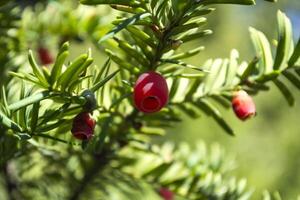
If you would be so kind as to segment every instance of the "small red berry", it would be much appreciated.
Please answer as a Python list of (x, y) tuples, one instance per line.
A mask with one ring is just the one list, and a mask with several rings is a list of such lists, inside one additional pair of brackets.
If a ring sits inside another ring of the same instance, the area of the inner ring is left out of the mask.
[(160, 110), (167, 104), (169, 96), (169, 93), (167, 83), (164, 77), (157, 73), (152, 71), (141, 74), (135, 84), (134, 89), (134, 103), (137, 109), (143, 112), (148, 113), (158, 112)]
[(235, 113), (238, 118), (242, 120), (245, 120), (255, 115), (256, 113), (256, 109), (255, 104), (251, 96), (248, 95), (246, 91), (240, 90), (234, 94), (232, 101), (232, 106)]
[(53, 58), (50, 52), (47, 48), (41, 47), (38, 48), (38, 53), (39, 59), (41, 63), (41, 64), (46, 65), (53, 63)]
[(74, 137), (80, 140), (90, 140), (93, 135), (96, 122), (95, 121), (88, 112), (81, 112), (74, 118), (71, 131)]
[(166, 188), (161, 188), (159, 191), (160, 196), (163, 197), (164, 200), (173, 200), (174, 198), (173, 192)]

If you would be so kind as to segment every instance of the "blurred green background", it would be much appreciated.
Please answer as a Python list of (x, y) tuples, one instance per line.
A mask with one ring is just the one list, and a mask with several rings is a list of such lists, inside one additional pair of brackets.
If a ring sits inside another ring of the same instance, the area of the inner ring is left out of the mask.
[[(230, 137), (224, 133), (222, 129), (211, 119), (204, 116), (197, 120), (192, 120), (188, 119), (172, 128), (168, 130), (168, 139), (177, 142), (186, 141), (192, 144), (199, 139), (203, 139), (208, 144), (216, 142), (221, 144), (227, 152), (236, 158), (237, 167), (234, 173), (240, 178), (244, 177), (248, 179), (248, 184), (255, 189), (255, 198), (265, 189), (272, 191), (278, 190), (286, 199), (295, 199), (300, 192), (300, 131), (299, 126), (300, 94), (295, 88), (293, 92), (298, 96), (295, 107), (289, 107), (282, 96), (276, 88), (269, 84), (272, 87), (270, 91), (262, 93), (254, 97), (257, 107), (258, 116), (248, 121), (242, 122), (237, 119), (231, 110), (224, 110), (225, 119), (233, 126), (236, 133), (236, 137)], [(207, 58), (228, 57), (231, 49), (236, 48), (240, 53), (240, 60), (249, 60), (255, 57), (254, 52), (248, 31), (248, 27), (251, 26), (265, 33), (269, 39), (276, 39), (277, 22), (276, 15), (278, 9), (284, 11), (291, 19), (294, 28), (295, 40), (300, 36), (300, 0), (282, 0), (274, 4), (258, 0), (257, 5), (253, 7), (225, 5), (219, 6), (208, 18), (210, 28), (214, 31), (213, 35), (206, 38), (193, 46), (205, 45), (207, 49), (191, 60), (191, 62), (199, 65), (199, 59), (203, 63)]]

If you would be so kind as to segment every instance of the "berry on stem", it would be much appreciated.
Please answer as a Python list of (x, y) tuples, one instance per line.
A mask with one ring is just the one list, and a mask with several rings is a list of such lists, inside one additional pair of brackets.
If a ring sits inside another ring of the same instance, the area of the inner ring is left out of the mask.
[(161, 197), (163, 197), (164, 200), (173, 200), (174, 198), (173, 192), (166, 188), (160, 188), (159, 193)]
[(169, 96), (169, 92), (168, 88), (167, 83), (164, 77), (157, 73), (153, 71), (152, 71), (141, 74), (135, 84), (134, 89), (134, 103), (137, 109), (145, 113), (152, 113), (157, 112), (160, 110), (167, 104)]
[(232, 101), (232, 107), (237, 117), (242, 120), (245, 120), (255, 115), (256, 113), (256, 107), (254, 102), (251, 96), (249, 96), (247, 92), (243, 90), (241, 90), (236, 92), (235, 91)]
[(78, 139), (81, 140), (87, 140), (91, 139), (93, 135), (96, 122), (95, 121), (88, 112), (81, 112), (74, 118), (71, 131), (73, 136)]
[(40, 46), (37, 51), (38, 53), (39, 59), (41, 63), (41, 64), (46, 65), (53, 63), (54, 60), (50, 52), (47, 48)]

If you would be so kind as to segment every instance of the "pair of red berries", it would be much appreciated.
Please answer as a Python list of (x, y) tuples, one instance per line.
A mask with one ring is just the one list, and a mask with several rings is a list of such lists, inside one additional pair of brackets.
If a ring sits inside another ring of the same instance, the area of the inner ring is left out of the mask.
[[(157, 112), (163, 108), (168, 102), (169, 94), (167, 83), (164, 77), (157, 73), (152, 71), (141, 74), (135, 84), (134, 89), (134, 103), (137, 109), (145, 113), (152, 113)], [(232, 101), (232, 106), (235, 113), (238, 118), (242, 120), (245, 120), (255, 115), (256, 113), (256, 109), (255, 104), (252, 98), (245, 91), (242, 90), (235, 92)]]
[[(167, 104), (168, 100), (169, 93), (166, 81), (161, 75), (155, 72), (148, 72), (141, 75), (136, 82), (134, 89), (134, 102), (136, 107), (141, 111), (147, 113), (151, 113), (156, 112), (163, 108)], [(94, 131), (95, 125), (95, 121), (91, 116), (89, 112), (81, 112), (74, 118), (71, 131), (74, 137), (80, 140), (88, 140), (92, 138)], [(89, 102), (87, 103), (95, 104), (94, 99), (95, 97), (88, 92), (84, 92), (83, 95), (87, 100)], [(91, 106), (88, 104), (84, 107), (89, 110), (93, 110), (95, 106)], [(92, 99), (93, 101), (89, 100)]]

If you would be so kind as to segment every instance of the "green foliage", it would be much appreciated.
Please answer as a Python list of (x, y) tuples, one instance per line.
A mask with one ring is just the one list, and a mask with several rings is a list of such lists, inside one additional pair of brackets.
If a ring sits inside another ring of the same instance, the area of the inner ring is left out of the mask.
[[(193, 118), (199, 117), (201, 112), (213, 118), (228, 134), (233, 135), (234, 132), (224, 119), (215, 104), (219, 104), (225, 108), (229, 108), (232, 92), (241, 88), (245, 89), (250, 93), (256, 93), (261, 90), (268, 90), (267, 82), (272, 80), (279, 89), (287, 100), (290, 105), (294, 105), (294, 98), (285, 83), (277, 78), (282, 74), (287, 77), (297, 87), (299, 80), (292, 71), (298, 68), (293, 62), (299, 58), (298, 49), (293, 50), (292, 32), (290, 20), (280, 11), (278, 13), (278, 44), (274, 58), (272, 54), (271, 47), (265, 35), (261, 32), (253, 28), (249, 29), (252, 40), (255, 47), (256, 55), (253, 61), (238, 63), (239, 54), (235, 49), (232, 52), (229, 59), (223, 59), (209, 60), (203, 64), (202, 68), (188, 64), (181, 60), (197, 54), (202, 48), (176, 54), (176, 49), (187, 42), (196, 40), (212, 33), (210, 30), (201, 30), (202, 25), (206, 23), (204, 16), (210, 13), (213, 9), (202, 6), (208, 2), (187, 1), (180, 3), (177, 1), (154, 1), (149, 5), (144, 3), (125, 5), (133, 9), (123, 9), (124, 5), (120, 6), (116, 5), (112, 8), (129, 13), (134, 16), (119, 19), (115, 22), (116, 26), (98, 41), (102, 42), (112, 37), (121, 51), (119, 55), (109, 50), (106, 51), (113, 61), (119, 64), (120, 68), (134, 74), (138, 74), (144, 71), (157, 69), (167, 77), (170, 77), (171, 87), (171, 99), (169, 105), (168, 117), (164, 117), (167, 122), (171, 118), (178, 118), (178, 109)], [(182, 75), (183, 67), (189, 69), (200, 71), (196, 74), (191, 72), (187, 74)], [(115, 35), (123, 29), (125, 41)], [(223, 3), (233, 3), (230, 1), (213, 1), (208, 4)], [(234, 2), (240, 4), (247, 4), (252, 2), (246, 1)], [(101, 1), (97, 4), (110, 4), (107, 2)], [(84, 4), (90, 4), (89, 1), (83, 1)], [(131, 77), (121, 77), (126, 80)], [(166, 16), (162, 13), (170, 13)], [(92, 4), (97, 3), (93, 0)], [(196, 77), (205, 77), (200, 79)], [(132, 40), (128, 39), (132, 36)]]
[(7, 1), (0, 4), (0, 46), (1, 46), (0, 53), (0, 64), (1, 62), (0, 74), (1, 78), (0, 83), (2, 85), (4, 84), (6, 79), (7, 79), (6, 74), (8, 66), (12, 70), (18, 67), (20, 62), (23, 60), (19, 53), (21, 46), (17, 33), (16, 33), (19, 27), (20, 17), (19, 12), (20, 14), (20, 9), (13, 4)]
[[(234, 131), (222, 116), (219, 107), (230, 108), (233, 91), (243, 89), (253, 94), (270, 89), (266, 83), (273, 81), (291, 106), (295, 103), (294, 97), (286, 82), (290, 82), (300, 90), (299, 55), (300, 42), (293, 44), (291, 23), (284, 13), (278, 11), (278, 36), (277, 45), (273, 48), (264, 34), (253, 28), (249, 28), (255, 51), (254, 58), (249, 62), (239, 60), (238, 50), (233, 50), (228, 58), (209, 59), (201, 65), (194, 65), (184, 61), (204, 50), (202, 46), (184, 52), (181, 47), (187, 43), (202, 40), (213, 32), (202, 27), (207, 23), (206, 15), (216, 10), (209, 5), (220, 4), (237, 4), (250, 5), (256, 3), (252, 0), (241, 0), (237, 1), (225, 0), (208, 1), (178, 0), (153, 0), (147, 1), (125, 0), (81, 0), (81, 4), (92, 5), (105, 4), (122, 13), (112, 23), (114, 27), (103, 25), (97, 8), (85, 7), (68, 2), (51, 2), (45, 7), (38, 5), (33, 9), (25, 8), (21, 19), (14, 11), (1, 13), (0, 20), (9, 22), (0, 42), (4, 42), (8, 47), (3, 50), (11, 52), (8, 57), (1, 52), (1, 64), (5, 65), (15, 59), (18, 51), (29, 48), (28, 61), (10, 70), (11, 80), (1, 89), (0, 120), (1, 127), (0, 141), (0, 161), (5, 179), (13, 182), (13, 176), (18, 176), (17, 185), (12, 193), (27, 199), (37, 198), (44, 199), (92, 199), (96, 197), (100, 199), (158, 199), (157, 190), (162, 187), (170, 188), (181, 199), (249, 199), (252, 191), (247, 189), (245, 180), (238, 180), (230, 176), (229, 172), (232, 168), (231, 161), (228, 161), (220, 147), (214, 145), (209, 152), (204, 144), (200, 142), (194, 150), (184, 144), (176, 147), (168, 143), (159, 147), (152, 144), (151, 137), (164, 135), (165, 128), (181, 121), (183, 113), (193, 119), (204, 115), (211, 117), (230, 135), (234, 135)], [(167, 78), (170, 90), (170, 101), (167, 107), (158, 113), (149, 115), (138, 112), (134, 107), (131, 98), (133, 84), (141, 73), (150, 70), (157, 70)], [(79, 142), (74, 140), (69, 133), (73, 117), (86, 109), (90, 100), (86, 94), (87, 90), (97, 98), (96, 106), (92, 106), (93, 114), (98, 121), (94, 137), (89, 141)], [(109, 58), (101, 67), (93, 66), (92, 50), (70, 59), (70, 51), (74, 47), (66, 41), (73, 41), (79, 38), (88, 41), (101, 53), (105, 52)], [(35, 56), (35, 49), (48, 37), (58, 47), (55, 62), (48, 66), (41, 66)], [(271, 195), (265, 193), (263, 199), (280, 199), (278, 194)], [(13, 175), (5, 173), (11, 165), (18, 166)], [(19, 41), (24, 47), (19, 49), (17, 44), (10, 47), (11, 41)], [(14, 29), (17, 36), (7, 35)], [(14, 26), (17, 20), (21, 20), (21, 25)]]
[[(123, 170), (128, 173), (140, 179), (146, 180), (152, 184), (158, 184), (157, 187), (164, 186), (162, 187), (169, 188), (177, 194), (188, 199), (224, 199), (228, 198), (241, 199), (248, 199), (252, 192), (246, 190), (246, 180), (237, 181), (235, 178), (227, 177), (227, 173), (234, 168), (234, 163), (229, 159), (224, 156), (224, 151), (217, 145), (213, 145), (209, 150), (203, 142), (197, 142), (196, 149), (192, 149), (186, 144), (182, 144), (177, 147), (171, 144), (166, 144), (161, 147), (153, 146), (149, 149), (152, 153), (151, 155), (141, 144), (134, 144), (134, 149), (124, 149), (122, 153), (126, 158), (135, 160), (133, 168), (128, 168), (128, 164), (126, 164)], [(135, 154), (137, 149), (143, 150)]]
[[(31, 90), (28, 96), (23, 96), (26, 92), (26, 87), (23, 87), (21, 91), (21, 98), (16, 102), (9, 105), (5, 100), (4, 108), (9, 111), (11, 119), (17, 118), (17, 115), (22, 112), (25, 116), (22, 120), (19, 118), (18, 122), (14, 122), (3, 114), (3, 124), (7, 127), (20, 132), (25, 132), (31, 135), (42, 136), (40, 134), (47, 130), (51, 130), (59, 127), (64, 120), (68, 116), (68, 112), (75, 109), (79, 111), (85, 105), (86, 101), (85, 97), (81, 95), (82, 91), (85, 90), (84, 84), (88, 84), (93, 92), (97, 92), (103, 85), (117, 74), (117, 71), (105, 77), (99, 82), (92, 84), (91, 75), (87, 74), (87, 69), (92, 63), (91, 53), (81, 55), (68, 65), (65, 67), (61, 60), (56, 61), (52, 70), (47, 72), (48, 76), (42, 72), (40, 66), (37, 65), (35, 60), (31, 51), (29, 51), (29, 62), (32, 69), (33, 73), (15, 72), (11, 72), (10, 74), (22, 80), (27, 81), (39, 87), (39, 89)], [(39, 113), (40, 103), (44, 100), (48, 100), (53, 99), (56, 108), (61, 103), (63, 108), (60, 112), (55, 111), (45, 110), (44, 113), (41, 113), (42, 119), (37, 118)], [(64, 43), (61, 49), (57, 56), (58, 59), (67, 54), (68, 54), (68, 43)], [(90, 71), (98, 77), (101, 77), (101, 72), (97, 73)], [(28, 127), (29, 121), (31, 121), (31, 127)], [(60, 114), (61, 119), (56, 118)], [(65, 68), (64, 72), (61, 68)], [(51, 112), (50, 116), (47, 115)], [(41, 123), (38, 123), (38, 119)]]

